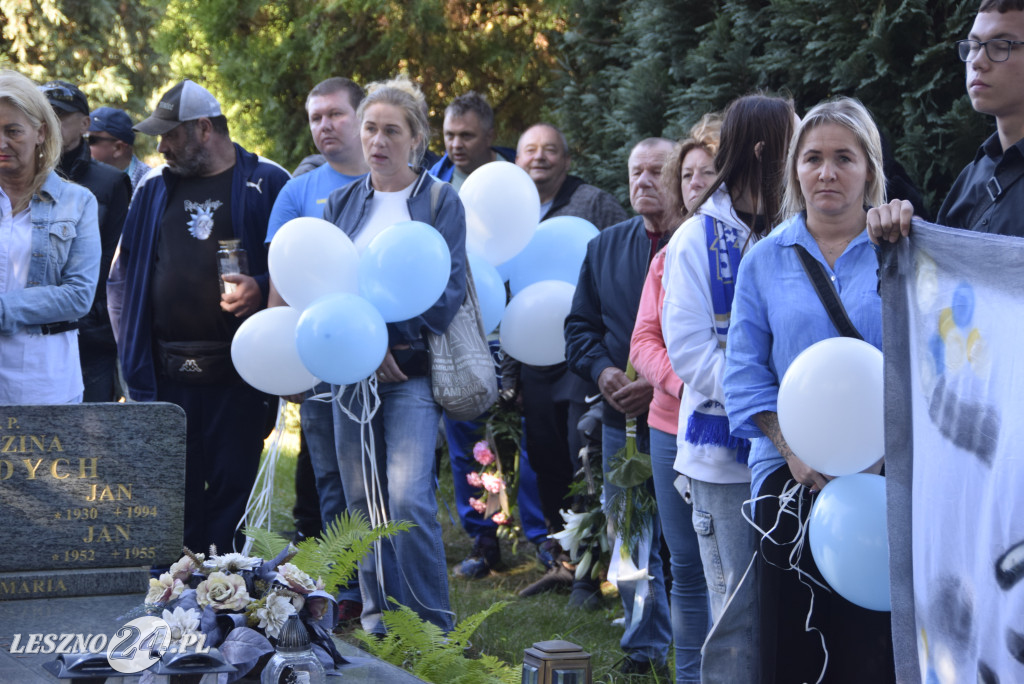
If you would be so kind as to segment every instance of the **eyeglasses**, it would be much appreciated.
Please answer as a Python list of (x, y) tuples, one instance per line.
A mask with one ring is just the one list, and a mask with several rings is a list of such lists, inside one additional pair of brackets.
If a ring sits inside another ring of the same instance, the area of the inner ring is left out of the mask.
[(1006, 62), (1010, 57), (1014, 45), (1024, 45), (1024, 41), (1019, 41), (1003, 39), (994, 39), (987, 41), (979, 41), (971, 39), (956, 41), (959, 57), (964, 63), (976, 58), (983, 46), (988, 59), (993, 62)]
[(92, 135), (88, 135), (86, 139), (88, 145), (94, 146), (103, 142), (118, 142), (118, 139), (113, 137), (105, 137)]

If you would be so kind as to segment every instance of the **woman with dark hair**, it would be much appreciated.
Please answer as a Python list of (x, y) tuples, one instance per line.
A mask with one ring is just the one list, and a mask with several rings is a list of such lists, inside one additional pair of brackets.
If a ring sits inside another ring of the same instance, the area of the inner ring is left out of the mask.
[(829, 479), (803, 463), (791, 450), (778, 424), (777, 403), (780, 382), (794, 359), (809, 345), (838, 335), (837, 327), (821, 302), (800, 255), (809, 255), (825, 276), (852, 323), (864, 340), (881, 349), (881, 300), (877, 290), (877, 261), (865, 230), (867, 207), (883, 204), (885, 182), (879, 133), (869, 113), (857, 100), (842, 98), (814, 106), (799, 126), (787, 159), (784, 210), (792, 216), (753, 247), (744, 259), (736, 285), (723, 382), (726, 407), (734, 435), (755, 439), (749, 461), (756, 504), (755, 521), (765, 533), (759, 544), (758, 573), (761, 607), (761, 680), (764, 684), (817, 681), (886, 683), (895, 679), (889, 614), (860, 608), (827, 589), (801, 534), (815, 494)]
[(0, 405), (80, 403), (84, 394), (77, 338), (78, 320), (90, 310), (98, 278), (101, 250), (95, 197), (84, 187), (62, 180), (54, 170), (61, 153), (61, 126), (48, 101), (31, 80), (13, 71), (0, 71)]
[(716, 176), (700, 196), (696, 212), (677, 231), (667, 249), (665, 270), (664, 337), (672, 365), (683, 384), (679, 415), (675, 470), (683, 475), (684, 488), (693, 504), (692, 518), (699, 544), (714, 626), (705, 645), (702, 672), (703, 681), (753, 682), (757, 680), (757, 593), (751, 577), (744, 579), (754, 555), (756, 536), (742, 515), (743, 504), (749, 497), (750, 473), (746, 465), (749, 443), (731, 437), (725, 412), (722, 380), (735, 273), (749, 245), (768, 234), (776, 223), (781, 202), (784, 162), (795, 119), (793, 107), (788, 100), (752, 94), (732, 102), (725, 112), (715, 164)]
[[(662, 248), (651, 261), (641, 297), (631, 341), (630, 359), (637, 372), (652, 385), (654, 392), (648, 415), (653, 480), (662, 532), (670, 553), (671, 577), (670, 615), (675, 651), (676, 683), (700, 682), (701, 647), (707, 634), (708, 620), (707, 592), (696, 535), (691, 522), (692, 508), (673, 484), (677, 477), (673, 467), (676, 455), (676, 435), (682, 382), (672, 369), (663, 338), (661, 317), (664, 298), (662, 285), (666, 250)], [(718, 146), (718, 135), (722, 119), (716, 114), (705, 116), (690, 132), (690, 137), (678, 143), (664, 165), (661, 180), (666, 203), (681, 220), (696, 208), (695, 201), (714, 178), (713, 158)]]
[(362, 627), (370, 633), (384, 634), (382, 615), (391, 596), (446, 632), (453, 628), (442, 534), (437, 517), (434, 447), (442, 409), (433, 401), (426, 333), (444, 334), (466, 296), (465, 214), (460, 200), (450, 185), (433, 179), (420, 165), (429, 135), (421, 91), (405, 77), (369, 85), (356, 113), (360, 122), (363, 153), (371, 172), (330, 195), (323, 218), (341, 227), (361, 253), (375, 236), (394, 223), (411, 219), (432, 225), (446, 240), (451, 256), (451, 273), (445, 291), (427, 311), (409, 320), (388, 324), (389, 348), (376, 376), (380, 405), (370, 421), (375, 452), (372, 459), (364, 456), (364, 425), (352, 417), (368, 412), (354, 386), (347, 388), (334, 408), (335, 432), (341, 476), (348, 510), (375, 511), (376, 517), (413, 522), (413, 528), (381, 542), (379, 554), (371, 554), (360, 563), (359, 582), (363, 598)]

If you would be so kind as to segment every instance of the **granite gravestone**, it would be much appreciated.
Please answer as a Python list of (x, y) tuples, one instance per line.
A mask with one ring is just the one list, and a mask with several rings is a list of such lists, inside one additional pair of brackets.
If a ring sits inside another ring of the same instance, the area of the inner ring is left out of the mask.
[(0, 601), (9, 600), (145, 592), (149, 584), (146, 566), (169, 565), (180, 558), (182, 545), (185, 450), (185, 417), (181, 407), (165, 403), (51, 405), (0, 407), (0, 518)]

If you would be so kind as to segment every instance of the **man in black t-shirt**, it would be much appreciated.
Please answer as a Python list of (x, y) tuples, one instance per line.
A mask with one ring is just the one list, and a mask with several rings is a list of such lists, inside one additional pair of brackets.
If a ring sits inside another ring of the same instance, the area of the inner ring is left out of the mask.
[[(218, 102), (208, 91), (191, 81), (184, 81), (165, 93), (153, 114), (134, 128), (140, 132), (162, 137), (158, 148), (168, 163), (140, 181), (128, 214), (120, 247), (108, 284), (109, 302), (125, 378), (132, 399), (169, 401), (184, 408), (188, 420), (185, 496), (185, 546), (203, 552), (213, 543), (221, 554), (243, 539), (235, 533), (257, 474), (268, 410), (268, 397), (245, 384), (235, 372), (230, 356), (230, 342), (243, 319), (266, 306), (268, 281), (265, 236), (271, 208), (288, 175), (282, 168), (233, 144)], [(247, 252), (249, 274), (218, 276), (218, 242), (233, 239)]]

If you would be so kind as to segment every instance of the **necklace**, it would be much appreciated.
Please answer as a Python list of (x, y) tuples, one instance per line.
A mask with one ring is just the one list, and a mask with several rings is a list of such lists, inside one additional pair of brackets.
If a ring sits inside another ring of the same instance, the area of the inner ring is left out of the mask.
[(834, 262), (837, 256), (842, 254), (847, 245), (863, 231), (859, 230), (843, 240), (830, 241), (818, 236), (808, 228), (808, 231), (815, 240), (824, 255), (831, 265)]

